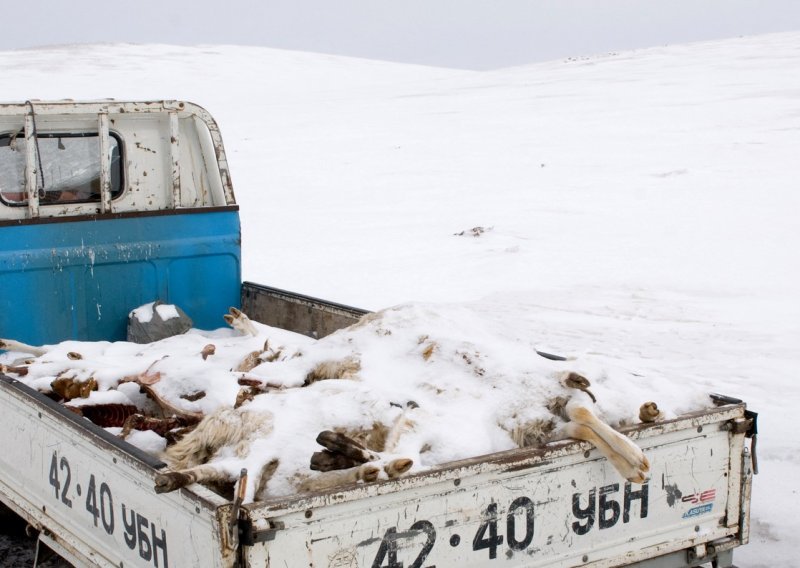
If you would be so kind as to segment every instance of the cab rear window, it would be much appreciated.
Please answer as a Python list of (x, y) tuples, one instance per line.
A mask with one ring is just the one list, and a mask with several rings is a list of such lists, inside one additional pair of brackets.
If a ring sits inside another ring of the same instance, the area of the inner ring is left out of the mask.
[[(97, 133), (45, 133), (38, 137), (38, 147), (35, 152), (37, 162), (42, 164), (38, 169), (36, 185), (39, 190), (39, 204), (99, 202), (101, 179), (100, 138)], [(25, 184), (26, 141), (23, 133), (21, 132), (0, 134), (0, 201), (7, 205), (27, 205), (27, 199)], [(123, 191), (122, 146), (117, 136), (111, 132), (109, 137), (111, 196), (113, 200)]]

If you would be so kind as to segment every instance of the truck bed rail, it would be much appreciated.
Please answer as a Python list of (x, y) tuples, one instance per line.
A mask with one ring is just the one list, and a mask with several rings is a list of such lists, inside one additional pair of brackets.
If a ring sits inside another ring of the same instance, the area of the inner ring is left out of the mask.
[(370, 311), (331, 302), (300, 294), (245, 281), (242, 286), (242, 296), (241, 301), (242, 309), (250, 318), (265, 324), (316, 338), (321, 338), (356, 322)]

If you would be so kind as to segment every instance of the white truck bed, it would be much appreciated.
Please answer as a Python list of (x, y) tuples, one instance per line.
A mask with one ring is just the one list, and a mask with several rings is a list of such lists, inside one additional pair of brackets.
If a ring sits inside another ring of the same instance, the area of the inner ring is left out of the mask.
[(624, 482), (606, 460), (586, 443), (563, 441), (542, 448), (510, 451), (454, 463), (405, 478), (241, 506), (238, 524), (229, 532), (233, 504), (200, 486), (158, 496), (153, 490), (153, 479), (162, 464), (16, 381), (4, 378), (0, 383), (0, 499), (42, 532), (43, 541), (76, 565), (99, 566), (298, 566), (400, 568), (444, 566), (607, 567), (633, 564), (662, 556), (671, 560), (646, 566), (694, 566), (705, 557), (729, 558), (724, 553), (748, 540), (748, 512), (751, 472), (745, 434), (749, 426), (744, 404), (733, 404), (628, 431), (650, 458), (653, 478), (643, 487)]

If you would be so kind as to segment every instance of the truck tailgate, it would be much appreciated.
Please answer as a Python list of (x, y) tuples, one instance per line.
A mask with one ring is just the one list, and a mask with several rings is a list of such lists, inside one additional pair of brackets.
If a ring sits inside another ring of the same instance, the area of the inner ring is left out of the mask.
[(245, 523), (246, 556), (253, 566), (294, 566), (298, 565), (334, 567), (411, 568), (457, 566), (617, 566), (712, 542), (719, 551), (747, 541), (747, 519), (741, 508), (742, 487), (749, 488), (749, 474), (740, 425), (744, 420), (744, 405), (732, 405), (654, 425), (638, 426), (629, 433), (643, 448), (651, 463), (651, 480), (643, 486), (626, 483), (600, 454), (586, 443), (560, 442), (541, 449), (517, 450), (463, 461), (404, 479), (312, 495), (306, 498), (262, 503), (248, 507), (249, 525)]
[(228, 502), (199, 486), (165, 495), (156, 495), (153, 490), (153, 479), (159, 462), (13, 379), (0, 375), (0, 499), (37, 528), (46, 527), (47, 542), (54, 543), (69, 560), (80, 565), (158, 567), (231, 565), (233, 554), (225, 546), (220, 526)]

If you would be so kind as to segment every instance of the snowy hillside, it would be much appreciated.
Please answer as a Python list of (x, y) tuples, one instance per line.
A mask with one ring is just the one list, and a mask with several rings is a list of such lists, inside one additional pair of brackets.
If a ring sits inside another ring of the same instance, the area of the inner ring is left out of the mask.
[(472, 309), (528, 337), (539, 349), (566, 354), (596, 354), (645, 373), (672, 378), (675, 390), (699, 387), (744, 399), (760, 414), (759, 475), (754, 481), (752, 543), (737, 552), (737, 564), (754, 567), (797, 565), (794, 547), (800, 527), (797, 515), (800, 444), (789, 427), (800, 398), (795, 376), (800, 365), (800, 159), (800, 32), (652, 49), (486, 72), (466, 72), (256, 48), (106, 45), (0, 52), (3, 100), (63, 98), (187, 99), (206, 107), (221, 124), (242, 216), (245, 279), (374, 310), (409, 301), (470, 303)]

